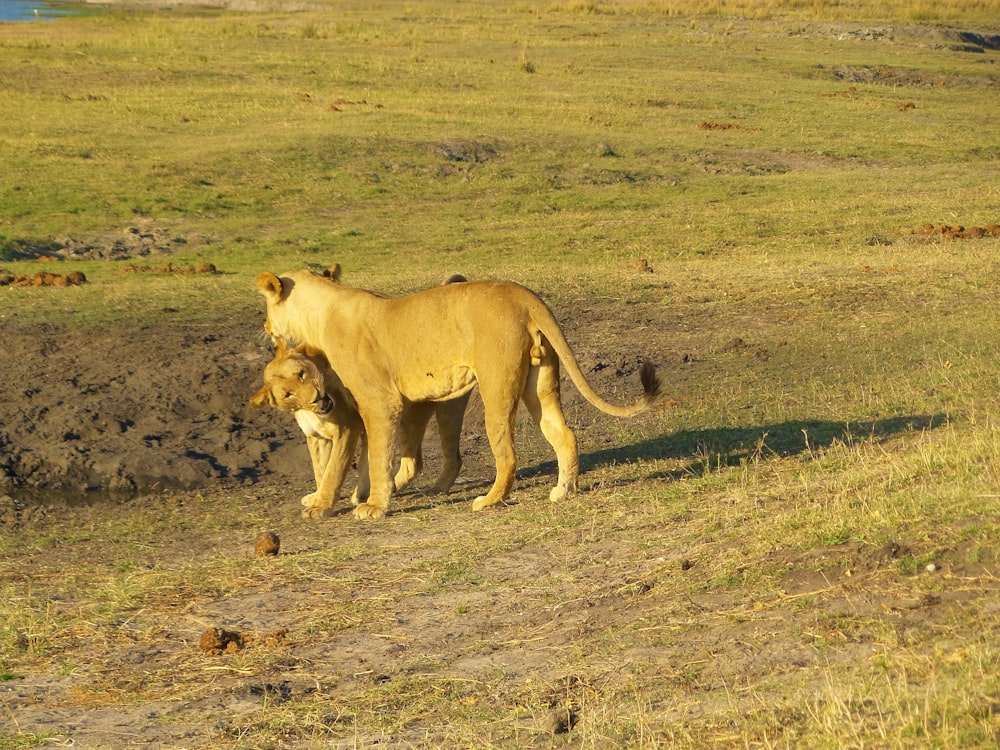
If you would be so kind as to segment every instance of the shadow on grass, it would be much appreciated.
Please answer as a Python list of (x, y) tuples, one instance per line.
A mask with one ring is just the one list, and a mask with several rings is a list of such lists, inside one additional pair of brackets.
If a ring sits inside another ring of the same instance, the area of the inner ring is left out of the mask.
[[(941, 427), (948, 420), (944, 414), (906, 416), (860, 422), (846, 422), (811, 420), (798, 420), (763, 426), (685, 430), (630, 445), (607, 449), (580, 455), (581, 473), (601, 466), (655, 459), (687, 459), (689, 463), (679, 468), (652, 474), (647, 478), (673, 478), (699, 476), (724, 467), (737, 466), (748, 460), (772, 457), (788, 457), (823, 449), (837, 443), (852, 444), (884, 440), (897, 435)], [(517, 476), (525, 478), (558, 473), (555, 460), (520, 470)]]

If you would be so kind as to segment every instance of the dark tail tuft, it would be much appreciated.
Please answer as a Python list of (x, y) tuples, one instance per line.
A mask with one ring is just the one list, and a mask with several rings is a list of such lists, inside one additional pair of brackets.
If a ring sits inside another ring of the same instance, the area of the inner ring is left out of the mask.
[(652, 363), (647, 360), (642, 362), (640, 370), (640, 378), (644, 393), (648, 400), (654, 399), (660, 395), (661, 389), (661, 383), (655, 367)]

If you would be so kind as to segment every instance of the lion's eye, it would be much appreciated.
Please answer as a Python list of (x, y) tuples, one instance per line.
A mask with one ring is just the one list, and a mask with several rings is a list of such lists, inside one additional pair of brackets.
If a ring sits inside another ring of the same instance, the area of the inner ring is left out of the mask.
[(306, 379), (307, 375), (306, 371), (304, 370), (300, 370), (298, 374), (298, 377), (300, 381), (304, 381)]
[(287, 400), (291, 399), (293, 395), (293, 393), (289, 391), (286, 391), (284, 397)]

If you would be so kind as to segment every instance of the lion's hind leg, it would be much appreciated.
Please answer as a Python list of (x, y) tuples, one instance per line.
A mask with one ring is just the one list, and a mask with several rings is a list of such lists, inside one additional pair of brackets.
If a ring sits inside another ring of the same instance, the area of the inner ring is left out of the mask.
[(512, 373), (509, 381), (506, 373), (479, 374), (479, 388), (484, 407), (486, 430), (496, 464), (496, 478), (489, 492), (473, 501), (473, 510), (481, 510), (507, 498), (515, 482), (516, 468), (516, 454), (514, 440), (514, 429), (516, 412), (524, 382), (524, 370)]
[(550, 500), (554, 502), (561, 501), (576, 492), (579, 469), (579, 457), (575, 435), (566, 422), (560, 399), (558, 359), (550, 353), (545, 353), (538, 366), (532, 366), (529, 371), (523, 398), (526, 407), (555, 451), (558, 465), (558, 478), (556, 486), (550, 491)]
[(434, 405), (442, 449), (443, 462), (439, 475), (432, 488), (433, 493), (447, 494), (461, 470), (462, 462), (460, 446), (461, 431), (468, 402), (472, 391), (464, 396)]
[(403, 410), (398, 431), (398, 447), (400, 455), (399, 466), (394, 478), (394, 485), (397, 492), (406, 488), (423, 469), (422, 452), (422, 442), (429, 421), (434, 412), (434, 404), (426, 402), (408, 404)]

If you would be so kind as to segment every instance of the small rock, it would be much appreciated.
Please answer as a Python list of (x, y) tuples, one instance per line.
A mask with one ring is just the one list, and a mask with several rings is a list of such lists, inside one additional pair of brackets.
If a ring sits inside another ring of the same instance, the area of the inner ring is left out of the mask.
[(578, 717), (575, 712), (569, 708), (557, 708), (550, 713), (545, 724), (545, 730), (555, 735), (568, 733), (576, 725)]
[(653, 268), (647, 259), (638, 259), (633, 261), (632, 265), (633, 269), (642, 273), (653, 273)]
[(13, 641), (14, 648), (19, 651), (28, 651), (30, 647), (30, 641), (26, 634), (19, 629), (15, 634)]

